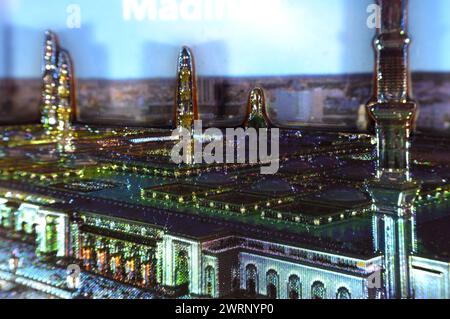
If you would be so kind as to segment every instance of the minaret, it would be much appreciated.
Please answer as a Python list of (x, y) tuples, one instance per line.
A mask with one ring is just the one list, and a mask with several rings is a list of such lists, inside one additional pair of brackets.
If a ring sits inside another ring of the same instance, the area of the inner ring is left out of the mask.
[(257, 87), (250, 92), (247, 103), (247, 114), (245, 120), (243, 124), (244, 127), (252, 127), (257, 129), (262, 128), (266, 128), (270, 127), (270, 122), (269, 118), (267, 114), (266, 103), (266, 99), (265, 94), (263, 89)]
[(378, 155), (376, 179), (368, 184), (368, 188), (372, 195), (376, 209), (374, 218), (375, 238), (375, 249), (384, 255), (384, 276), (385, 290), (387, 298), (413, 298), (410, 274), (410, 258), (413, 253), (414, 245), (413, 225), (414, 217), (414, 210), (413, 205), (418, 189), (417, 185), (411, 180), (410, 171), (410, 134), (416, 111), (416, 104), (411, 97), (411, 86), (408, 56), (408, 49), (410, 42), (407, 32), (407, 12), (408, 0), (377, 0), (381, 10), (381, 27), (378, 31), (374, 42), (376, 54), (374, 89), (374, 94), (368, 104), (368, 110), (376, 123), (377, 147)]
[(186, 47), (183, 47), (179, 55), (177, 73), (177, 84), (175, 102), (176, 100), (176, 110), (174, 122), (178, 129), (187, 129), (190, 133), (192, 140), (192, 146), (186, 154), (184, 154), (186, 164), (194, 164), (194, 146), (195, 142), (194, 129), (194, 122), (199, 119), (197, 96), (197, 88), (194, 59), (190, 49)]
[(58, 62), (57, 60), (59, 52), (59, 42), (56, 34), (51, 31), (46, 31), (45, 36), (42, 69), (42, 93), (41, 124), (45, 127), (46, 134), (50, 134), (57, 129), (57, 107), (56, 103), (57, 93), (57, 66)]
[(177, 127), (181, 127), (194, 130), (194, 121), (199, 119), (197, 100), (197, 89), (194, 59), (191, 51), (188, 47), (183, 47), (179, 55), (177, 74), (176, 106), (175, 124)]
[(74, 74), (72, 60), (70, 54), (65, 50), (61, 50), (58, 57), (58, 78), (57, 101), (57, 141), (58, 151), (63, 154), (69, 153), (73, 151), (73, 132), (71, 123), (75, 106)]

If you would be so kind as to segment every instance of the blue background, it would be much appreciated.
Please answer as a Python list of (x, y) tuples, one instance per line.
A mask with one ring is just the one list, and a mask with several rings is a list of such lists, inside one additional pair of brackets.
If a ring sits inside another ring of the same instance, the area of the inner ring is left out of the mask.
[[(366, 26), (367, 6), (374, 1), (366, 0), (274, 0), (259, 3), (260, 15), (252, 18), (247, 5), (249, 0), (231, 0), (247, 18), (235, 19), (228, 15), (222, 20), (208, 20), (204, 15), (202, 20), (188, 21), (179, 16), (171, 21), (152, 20), (136, 21), (123, 20), (122, 0), (0, 0), (0, 77), (32, 78), (40, 76), (41, 50), (44, 29), (52, 29), (60, 35), (62, 45), (71, 51), (76, 64), (77, 76), (81, 78), (128, 79), (171, 77), (175, 74), (177, 52), (183, 44), (193, 48), (196, 58), (199, 75), (214, 76), (261, 76), (322, 74), (363, 73), (372, 72), (373, 58), (371, 43), (374, 32)], [(450, 71), (450, 59), (445, 52), (450, 52), (450, 0), (410, 0), (410, 34), (413, 39), (411, 50), (411, 63), (414, 71)], [(70, 4), (78, 4), (81, 9), (81, 29), (71, 29), (67, 27), (67, 9)], [(159, 0), (161, 9), (169, 4), (187, 0)], [(218, 3), (222, 0), (203, 0)]]

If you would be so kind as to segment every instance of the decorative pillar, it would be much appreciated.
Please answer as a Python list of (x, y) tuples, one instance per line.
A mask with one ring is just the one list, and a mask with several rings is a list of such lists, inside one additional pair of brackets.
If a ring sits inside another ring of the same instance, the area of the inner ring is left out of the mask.
[(163, 286), (167, 286), (171, 287), (174, 286), (174, 262), (173, 243), (172, 238), (165, 234), (163, 238), (163, 243), (161, 249), (160, 248), (161, 253), (162, 267), (162, 277), (163, 281), (162, 282)]
[(374, 93), (368, 104), (369, 112), (376, 122), (377, 148), (377, 175), (374, 181), (369, 182), (368, 187), (376, 207), (374, 222), (375, 249), (384, 255), (384, 287), (387, 298), (412, 298), (410, 271), (410, 257), (413, 252), (413, 234), (412, 221), (414, 217), (413, 204), (419, 187), (411, 180), (410, 171), (410, 134), (416, 112), (416, 103), (411, 97), (411, 85), (408, 56), (408, 50), (410, 42), (407, 32), (407, 12), (408, 0), (377, 0), (381, 10), (381, 26), (377, 33), (374, 44), (376, 55), (374, 87)]
[(189, 281), (190, 281), (190, 285), (189, 289), (192, 294), (196, 295), (200, 295), (202, 290), (202, 277), (203, 279), (202, 273), (203, 271), (201, 253), (201, 247), (199, 243), (192, 243), (190, 247), (190, 251), (189, 256), (190, 256), (189, 271), (190, 276)]

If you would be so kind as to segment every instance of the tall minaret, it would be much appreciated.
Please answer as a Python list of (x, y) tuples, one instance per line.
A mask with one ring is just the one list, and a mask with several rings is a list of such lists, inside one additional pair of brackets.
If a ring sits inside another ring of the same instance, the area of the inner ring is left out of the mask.
[(377, 210), (374, 217), (375, 241), (375, 249), (384, 255), (384, 274), (385, 292), (388, 298), (414, 298), (410, 275), (410, 258), (414, 251), (414, 210), (413, 205), (418, 189), (417, 185), (411, 180), (410, 171), (410, 134), (416, 111), (416, 104), (411, 97), (411, 85), (408, 56), (408, 51), (410, 40), (407, 34), (407, 12), (408, 0), (377, 0), (381, 10), (381, 27), (378, 31), (374, 43), (376, 54), (374, 93), (368, 104), (369, 112), (376, 122), (377, 148), (378, 153), (377, 176), (374, 181), (369, 182), (368, 188), (372, 195)]
[(187, 47), (183, 47), (179, 54), (177, 74), (176, 106), (175, 125), (178, 127), (182, 127), (193, 130), (194, 126), (194, 121), (199, 119), (198, 111), (197, 92), (197, 85), (196, 80), (194, 59), (191, 50)]
[(46, 31), (45, 35), (42, 68), (42, 92), (41, 123), (44, 127), (47, 134), (49, 134), (55, 131), (57, 126), (57, 95), (57, 71), (59, 48), (59, 42), (56, 34), (51, 31)]
[(195, 142), (194, 129), (194, 122), (199, 119), (197, 95), (197, 88), (194, 59), (191, 50), (187, 47), (183, 47), (180, 52), (178, 62), (176, 95), (175, 99), (176, 103), (175, 108), (175, 125), (179, 130), (184, 129), (189, 131), (192, 141), (191, 145), (184, 155), (184, 164), (194, 164), (195, 160), (194, 147)]

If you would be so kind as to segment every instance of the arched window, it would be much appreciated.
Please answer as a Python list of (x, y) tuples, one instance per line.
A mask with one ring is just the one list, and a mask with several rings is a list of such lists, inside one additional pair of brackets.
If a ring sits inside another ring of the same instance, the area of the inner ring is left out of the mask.
[(278, 295), (279, 277), (276, 271), (274, 270), (269, 270), (266, 275), (267, 289), (267, 296), (271, 299), (277, 299)]
[(351, 299), (351, 295), (348, 289), (344, 287), (340, 287), (337, 292), (336, 299)]
[(311, 298), (314, 299), (326, 299), (326, 290), (325, 285), (321, 282), (317, 281), (315, 282), (314, 282), (311, 288)]
[(213, 267), (212, 266), (208, 266), (205, 270), (206, 288), (206, 294), (211, 297), (214, 297), (215, 295), (215, 288), (216, 290), (215, 283), (215, 271)]
[(183, 249), (180, 249), (176, 255), (175, 262), (175, 282), (176, 286), (183, 286), (189, 284), (190, 280), (189, 263), (189, 256), (187, 251)]
[(288, 288), (288, 298), (291, 299), (301, 299), (301, 285), (299, 277), (297, 275), (293, 275), (289, 277)]
[(27, 233), (28, 223), (24, 221), (23, 223), (22, 221), (21, 227), (21, 231), (23, 234)]
[(46, 253), (53, 253), (58, 251), (58, 234), (57, 223), (56, 218), (49, 216), (47, 216), (46, 220), (45, 233)]
[(246, 287), (247, 293), (251, 296), (257, 295), (256, 294), (257, 290), (258, 278), (257, 269), (255, 265), (249, 264), (246, 268)]

